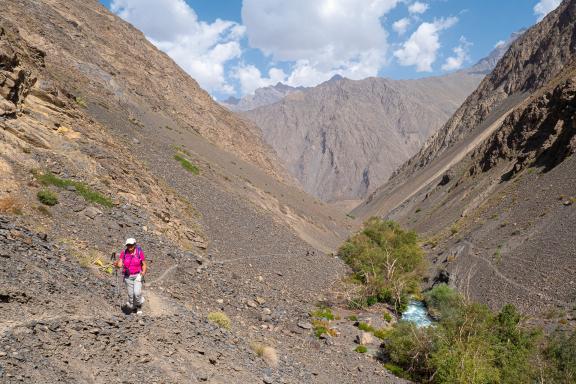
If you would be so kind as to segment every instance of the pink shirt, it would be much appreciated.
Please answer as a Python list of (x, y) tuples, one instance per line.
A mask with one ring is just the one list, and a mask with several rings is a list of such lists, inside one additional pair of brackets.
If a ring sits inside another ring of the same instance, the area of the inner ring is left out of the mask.
[(144, 253), (140, 247), (135, 247), (134, 253), (130, 253), (126, 250), (123, 250), (120, 254), (119, 258), (123, 263), (125, 274), (127, 270), (129, 275), (134, 275), (140, 273), (142, 270), (142, 264), (145, 260), (145, 256)]

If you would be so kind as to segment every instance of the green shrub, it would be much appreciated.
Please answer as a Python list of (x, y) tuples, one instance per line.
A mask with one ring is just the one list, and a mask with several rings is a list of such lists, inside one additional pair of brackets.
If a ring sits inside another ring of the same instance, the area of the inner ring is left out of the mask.
[(358, 329), (362, 330), (362, 331), (371, 333), (371, 334), (380, 339), (384, 340), (387, 336), (390, 331), (390, 330), (385, 328), (379, 329), (375, 328), (368, 324), (361, 321), (358, 325)]
[(384, 221), (378, 218), (371, 218), (365, 224), (363, 230), (346, 241), (339, 250), (338, 254), (353, 270), (353, 277), (364, 284), (364, 296), (362, 300), (354, 300), (354, 305), (372, 305), (378, 302), (385, 302), (394, 306), (396, 311), (401, 311), (403, 306), (407, 304), (409, 294), (419, 290), (420, 281), (426, 267), (422, 251), (418, 244), (416, 232), (402, 230), (398, 224), (390, 221)]
[(347, 317), (348, 320), (353, 321), (358, 321), (358, 317), (355, 315), (351, 315)]
[(358, 345), (355, 349), (356, 352), (361, 353), (366, 353), (368, 350), (366, 346), (362, 345)]
[(194, 175), (198, 175), (200, 173), (200, 169), (195, 165), (191, 163), (188, 159), (184, 158), (182, 155), (177, 153), (176, 155), (175, 153), (174, 159), (178, 161), (184, 169), (194, 174)]
[(538, 332), (527, 329), (523, 324), (522, 318), (514, 306), (506, 305), (497, 313), (491, 312), (486, 306), (467, 302), (457, 293), (444, 285), (439, 285), (425, 295), (427, 305), (439, 314), (439, 322), (433, 327), (417, 328), (411, 323), (401, 322), (386, 336), (387, 354), (390, 362), (409, 374), (411, 379), (420, 382), (447, 383), (527, 383), (534, 382), (536, 372), (533, 358), (537, 351)]
[(461, 316), (462, 309), (464, 304), (462, 297), (454, 290), (445, 284), (440, 284), (435, 286), (429, 291), (424, 294), (424, 301), (425, 301), (429, 312), (433, 317), (446, 320), (447, 322), (449, 318)]
[(109, 208), (113, 206), (113, 202), (108, 198), (98, 192), (91, 189), (88, 185), (84, 183), (58, 177), (50, 172), (43, 173), (33, 172), (34, 175), (38, 181), (44, 185), (52, 185), (63, 189), (69, 187), (74, 187), (76, 192), (87, 201)]
[(333, 320), (336, 318), (329, 307), (321, 307), (316, 310), (310, 313), (312, 317), (320, 319)]
[(315, 336), (319, 338), (324, 334), (327, 334), (331, 336), (336, 336), (336, 331), (332, 328), (330, 327), (330, 323), (326, 320), (314, 319), (313, 321), (312, 319), (312, 324)]
[(373, 334), (376, 337), (382, 340), (385, 340), (389, 334), (390, 333), (390, 329), (382, 328), (378, 329), (374, 329)]
[(209, 321), (217, 325), (222, 328), (229, 330), (231, 329), (231, 321), (229, 317), (223, 312), (210, 312), (207, 317)]
[(385, 363), (384, 366), (387, 370), (396, 376), (402, 378), (409, 378), (409, 377), (404, 370), (400, 367), (392, 363)]
[(373, 332), (373, 330), (374, 330), (372, 326), (366, 323), (362, 322), (361, 321), (358, 325), (358, 329), (359, 329), (366, 332)]
[(391, 322), (393, 318), (391, 314), (387, 312), (384, 312), (383, 315), (383, 319), (388, 322)]
[(556, 330), (551, 336), (544, 350), (544, 357), (546, 360), (545, 375), (550, 383), (572, 383), (576, 382), (576, 330), (568, 331)]
[(58, 203), (58, 199), (56, 194), (49, 190), (45, 189), (42, 189), (44, 190), (40, 190), (37, 194), (37, 197), (40, 202), (45, 205), (52, 206), (56, 205)]

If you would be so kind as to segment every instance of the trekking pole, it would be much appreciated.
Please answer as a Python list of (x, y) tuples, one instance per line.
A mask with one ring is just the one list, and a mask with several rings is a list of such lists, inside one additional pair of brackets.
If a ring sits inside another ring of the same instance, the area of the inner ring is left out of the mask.
[[(119, 298), (121, 303), (120, 288), (120, 283), (118, 269), (115, 265), (113, 265), (115, 277), (115, 291), (117, 299)], [(116, 261), (116, 254), (117, 253), (113, 252), (110, 258), (113, 263), (117, 262)]]

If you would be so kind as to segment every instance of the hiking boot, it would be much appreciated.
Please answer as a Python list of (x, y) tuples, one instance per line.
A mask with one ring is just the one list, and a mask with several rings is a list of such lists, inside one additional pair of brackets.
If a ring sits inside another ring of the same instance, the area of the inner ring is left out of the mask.
[(143, 313), (141, 308), (138, 308), (136, 314), (138, 315), (142, 315)]

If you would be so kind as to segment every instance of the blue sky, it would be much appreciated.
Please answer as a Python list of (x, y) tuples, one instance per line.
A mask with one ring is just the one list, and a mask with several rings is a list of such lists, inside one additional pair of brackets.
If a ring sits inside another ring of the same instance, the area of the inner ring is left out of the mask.
[(375, 76), (403, 79), (443, 74), (472, 64), (488, 54), (499, 41), (506, 40), (512, 32), (530, 26), (559, 4), (559, 0), (347, 0), (100, 0), (111, 10), (143, 31), (150, 41), (167, 53), (205, 89), (218, 99), (249, 94), (259, 87), (274, 84), (279, 81), (295, 86), (313, 86), (337, 74), (354, 79)]

